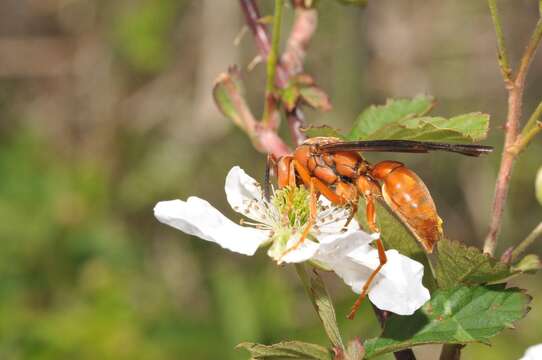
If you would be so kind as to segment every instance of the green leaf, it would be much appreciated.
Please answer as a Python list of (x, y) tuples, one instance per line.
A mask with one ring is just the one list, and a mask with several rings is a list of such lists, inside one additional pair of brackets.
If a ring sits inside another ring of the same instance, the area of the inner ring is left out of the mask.
[(344, 139), (344, 136), (340, 133), (338, 129), (333, 128), (327, 125), (323, 125), (317, 126), (312, 125), (310, 126), (301, 130), (310, 138), (315, 137), (335, 137), (340, 139)]
[(243, 87), (240, 78), (240, 74), (236, 68), (232, 68), (226, 73), (220, 74), (215, 83), (212, 92), (215, 103), (222, 114), (234, 122), (238, 126), (250, 135), (255, 125), (255, 121), (243, 95)]
[(351, 140), (368, 140), (371, 135), (382, 127), (405, 119), (422, 116), (429, 112), (435, 104), (433, 98), (424, 96), (418, 96), (412, 99), (388, 100), (385, 105), (377, 106), (373, 105), (362, 112), (358, 117), (352, 129), (347, 138)]
[(270, 345), (265, 345), (247, 342), (243, 342), (236, 346), (237, 349), (242, 348), (250, 352), (251, 358), (256, 359), (299, 359), (322, 360), (331, 360), (331, 353), (325, 348), (319, 345), (297, 341), (288, 341)]
[(542, 205), (542, 167), (538, 170), (535, 183), (535, 189), (536, 197), (539, 203)]
[(459, 284), (474, 285), (504, 280), (512, 274), (510, 267), (506, 264), (499, 261), (493, 258), (488, 254), (484, 254), (481, 250), (475, 247), (469, 247), (459, 242), (445, 239), (439, 241), (437, 247), (438, 251), (437, 258), (436, 274), (439, 287), (444, 288), (451, 288)]
[(533, 254), (528, 254), (516, 264), (511, 267), (512, 272), (517, 273), (515, 272), (524, 273), (535, 273), (542, 268), (542, 262), (538, 256)]
[(435, 343), (452, 344), (459, 344), (476, 342), (489, 343), (489, 339), (497, 334), (505, 328), (512, 328), (514, 322), (524, 317), (529, 310), (528, 305), (532, 298), (516, 288), (505, 289), (502, 285), (467, 287), (463, 286), (445, 290), (439, 290), (434, 293), (431, 300), (411, 316), (400, 316), (393, 314), (387, 320), (385, 329), (380, 337), (368, 340), (364, 343), (367, 358), (412, 347), (418, 345)]
[(331, 110), (332, 106), (328, 96), (322, 89), (314, 85), (312, 86), (300, 87), (299, 91), (301, 97), (306, 103), (312, 107), (321, 111), (327, 111)]
[(376, 131), (367, 136), (366, 140), (374, 140), (376, 139), (432, 141), (461, 142), (472, 142), (484, 139), (487, 133), (489, 125), (489, 115), (480, 113), (469, 113), (448, 119), (441, 117), (422, 117), (405, 119), (383, 126)]
[(489, 115), (480, 113), (470, 113), (449, 118), (424, 116), (432, 109), (434, 103), (432, 98), (420, 96), (413, 99), (390, 100), (383, 106), (371, 106), (360, 114), (347, 138), (351, 140), (407, 140), (430, 141), (463, 142), (473, 142), (486, 138), (489, 126)]
[(344, 345), (341, 337), (336, 318), (336, 315), (332, 301), (328, 293), (324, 283), (318, 272), (314, 271), (314, 278), (312, 276), (310, 289), (311, 293), (311, 299), (323, 325), (327, 335), (334, 347), (344, 349)]
[(282, 90), (281, 94), (281, 98), (287, 110), (290, 111), (294, 108), (298, 101), (300, 94), (298, 87), (295, 85), (291, 85)]
[[(431, 292), (436, 288), (436, 284), (432, 274), (431, 267), (425, 252), (412, 234), (400, 220), (394, 216), (387, 206), (381, 202), (377, 202), (376, 207), (376, 214), (377, 224), (380, 230), (384, 244), (387, 249), (396, 249), (399, 253), (419, 262), (424, 265), (424, 274), (423, 283)], [(361, 198), (358, 205), (358, 218), (364, 229), (368, 229), (366, 220), (365, 201)]]

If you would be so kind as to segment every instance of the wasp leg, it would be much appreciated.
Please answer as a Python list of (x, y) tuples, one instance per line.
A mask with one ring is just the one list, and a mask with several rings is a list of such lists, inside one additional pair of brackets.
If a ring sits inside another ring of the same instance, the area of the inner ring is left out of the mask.
[(340, 205), (344, 205), (346, 202), (344, 198), (338, 195), (324, 183), (315, 177), (312, 177), (308, 171), (294, 159), (290, 159), (289, 166), (290, 167), (288, 175), (290, 184), (295, 185), (295, 175), (298, 174), (302, 181), (310, 190), (310, 214), (308, 223), (307, 223), (299, 240), (283, 254), (281, 258), (293, 250), (297, 249), (305, 240), (316, 221), (317, 207), (317, 200), (319, 195), (322, 194), (333, 203)]
[(318, 195), (316, 190), (315, 183), (317, 179), (312, 178), (310, 184), (310, 188), (309, 219), (298, 241), (284, 252), (279, 260), (279, 264), (282, 262), (282, 258), (292, 251), (300, 247), (307, 237), (310, 231), (315, 224), (316, 220), (317, 206), (317, 197)]
[(385, 249), (382, 242), (380, 237), (379, 230), (376, 224), (376, 215), (374, 198), (371, 196), (366, 196), (366, 212), (368, 225), (373, 234), (377, 234), (379, 236), (376, 240), (377, 250), (378, 248), (379, 263), (378, 267), (372, 272), (367, 280), (364, 285), (358, 298), (355, 302), (347, 318), (351, 320), (354, 318), (356, 313), (361, 305), (363, 300), (367, 294), (371, 284), (381, 269), (387, 262), (387, 257), (385, 253)]
[(318, 179), (311, 176), (307, 170), (294, 159), (292, 162), (294, 165), (297, 173), (305, 185), (310, 188), (311, 184), (314, 186), (318, 193), (323, 195), (329, 200), (333, 203), (339, 205), (343, 205), (346, 203), (345, 199), (338, 195), (324, 183)]
[(267, 201), (270, 201), (271, 193), (271, 172), (273, 168), (277, 169), (277, 163), (273, 157), (272, 154), (267, 154), (265, 173), (264, 180), (264, 196)]
[(351, 206), (351, 212), (346, 222), (343, 227), (343, 230), (346, 230), (348, 226), (357, 213), (358, 207), (357, 203), (352, 203)]
[(276, 164), (277, 166), (277, 182), (278, 188), (283, 188), (289, 185), (290, 176), (291, 168), (291, 164), (293, 157), (288, 155), (279, 158)]

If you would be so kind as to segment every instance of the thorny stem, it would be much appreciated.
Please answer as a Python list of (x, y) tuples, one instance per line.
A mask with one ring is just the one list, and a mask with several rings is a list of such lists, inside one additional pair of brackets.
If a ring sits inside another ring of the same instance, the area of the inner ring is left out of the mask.
[[(518, 129), (522, 111), (523, 94), (525, 86), (525, 78), (537, 48), (542, 38), (542, 18), (540, 18), (537, 23), (529, 42), (522, 56), (516, 75), (511, 79), (505, 78), (506, 85), (508, 92), (508, 112), (507, 119), (504, 126), (505, 134), (505, 140), (501, 163), (496, 183), (489, 230), (484, 243), (484, 252), (494, 255), (497, 243), (497, 239), (501, 225), (504, 207), (507, 197), (512, 169), (516, 158), (519, 152), (517, 147), (524, 148), (528, 143), (521, 144), (522, 136), (518, 137)], [(496, 31), (498, 40), (501, 71), (506, 74), (508, 70), (502, 60), (501, 49), (505, 55), (504, 42), (501, 47), (499, 38), (502, 34), (502, 30), (500, 26), (500, 21), (495, 0), (488, 0)], [(530, 140), (538, 131), (533, 134), (529, 133)]]
[[(281, 62), (290, 77), (298, 74), (303, 71), (303, 65), (307, 49), (311, 39), (315, 32), (317, 27), (317, 10), (310, 8), (305, 8), (300, 1), (294, 1), (295, 11), (295, 18), (290, 35), (288, 39), (285, 51), (281, 58)], [(294, 109), (286, 114), (289, 128), (292, 139), (296, 146), (300, 145), (306, 138), (305, 134), (301, 131), (305, 124), (304, 116), (298, 105)]]
[(275, 76), (278, 59), (278, 50), (280, 42), (280, 36), (282, 16), (283, 0), (275, 0), (273, 21), (272, 38), (272, 42), (270, 50), (267, 57), (267, 74), (263, 120), (263, 125), (269, 125), (271, 118), (271, 113), (274, 109), (275, 101), (274, 97), (275, 87)]
[[(255, 4), (255, 0), (240, 0), (240, 5), (245, 17), (246, 22), (253, 35), (259, 52), (262, 58), (266, 59), (271, 48), (271, 43), (267, 31), (266, 26), (260, 21), (261, 17), (257, 5)], [(277, 86), (282, 87), (286, 86), (288, 81), (288, 77), (286, 72), (279, 63), (277, 64), (276, 75), (276, 80)]]
[(542, 236), (542, 222), (537, 225), (529, 235), (515, 248), (511, 254), (511, 261), (513, 261), (522, 253), (536, 240), (541, 236)]
[[(299, 23), (309, 23), (306, 21), (302, 21), (301, 17), (305, 17), (308, 12), (300, 12), (296, 11), (296, 16), (290, 37), (287, 43), (287, 47), (281, 61), (276, 64), (276, 84), (280, 89), (288, 86), (289, 76), (296, 75), (285, 69), (293, 67), (288, 65), (290, 51), (292, 39), (304, 39), (303, 46), (298, 48), (305, 49), (314, 31), (308, 31), (312, 28), (298, 26)], [(261, 57), (266, 60), (271, 46), (266, 27), (260, 20), (260, 13), (254, 0), (240, 0), (241, 9), (242, 9), (247, 23), (253, 35)], [(290, 132), (296, 146), (304, 141), (305, 136), (300, 130), (304, 125), (304, 118), (300, 109), (297, 106), (294, 110), (287, 114), (288, 124), (290, 129), (298, 129), (294, 132)], [(299, 4), (294, 3), (296, 10), (302, 8)], [(298, 68), (299, 73), (303, 70)], [(305, 36), (301, 35), (305, 31)], [(297, 33), (296, 37), (293, 33)], [(282, 63), (285, 63), (284, 67)]]

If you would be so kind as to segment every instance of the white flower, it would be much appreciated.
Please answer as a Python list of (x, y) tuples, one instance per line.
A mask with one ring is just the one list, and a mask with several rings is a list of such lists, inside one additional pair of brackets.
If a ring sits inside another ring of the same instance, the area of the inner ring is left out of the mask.
[[(325, 268), (332, 270), (358, 294), (371, 273), (379, 264), (377, 250), (370, 245), (374, 238), (360, 229), (354, 220), (345, 226), (351, 209), (341, 206), (334, 206), (324, 198), (319, 199), (316, 223), (303, 243), (295, 249), (291, 248), (298, 240), (308, 218), (308, 191), (300, 189), (295, 191), (286, 189), (276, 191), (270, 201), (265, 200), (260, 185), (239, 167), (233, 167), (226, 177), (225, 191), (230, 207), (254, 222), (240, 221), (244, 226), (232, 222), (206, 201), (196, 197), (190, 197), (187, 201), (177, 200), (159, 202), (154, 209), (154, 214), (159, 221), (187, 233), (215, 243), (226, 249), (246, 255), (253, 255), (259, 247), (272, 243), (267, 253), (278, 262), (296, 263), (309, 260)], [(429, 291), (422, 285), (423, 265), (391, 249), (386, 252), (388, 260), (375, 279), (370, 288), (368, 297), (378, 308), (402, 315), (410, 315), (430, 298)]]
[(540, 344), (534, 345), (528, 348), (525, 353), (523, 357), (519, 360), (538, 360), (542, 359), (542, 343)]

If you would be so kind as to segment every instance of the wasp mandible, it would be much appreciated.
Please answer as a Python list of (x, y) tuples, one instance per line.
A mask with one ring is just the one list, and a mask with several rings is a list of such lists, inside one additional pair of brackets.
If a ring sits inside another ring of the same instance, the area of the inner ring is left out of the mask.
[(287, 252), (298, 248), (306, 238), (315, 223), (318, 197), (322, 195), (335, 204), (341, 206), (350, 206), (352, 210), (348, 223), (355, 215), (359, 198), (363, 197), (366, 204), (366, 220), (377, 248), (379, 257), (379, 265), (371, 274), (362, 289), (348, 316), (352, 320), (368, 291), (372, 282), (387, 260), (376, 219), (375, 202), (381, 198), (414, 235), (426, 252), (431, 253), (436, 243), (442, 236), (442, 221), (437, 212), (435, 204), (426, 185), (413, 171), (400, 162), (387, 160), (372, 165), (361, 156), (360, 152), (381, 152), (426, 153), (432, 151), (445, 151), (470, 156), (477, 156), (491, 152), (493, 147), (471, 144), (456, 144), (403, 140), (346, 141), (333, 137), (315, 137), (308, 139), (294, 150), (293, 154), (281, 157), (275, 161), (278, 187), (305, 185), (310, 191), (310, 217), (298, 241)]

